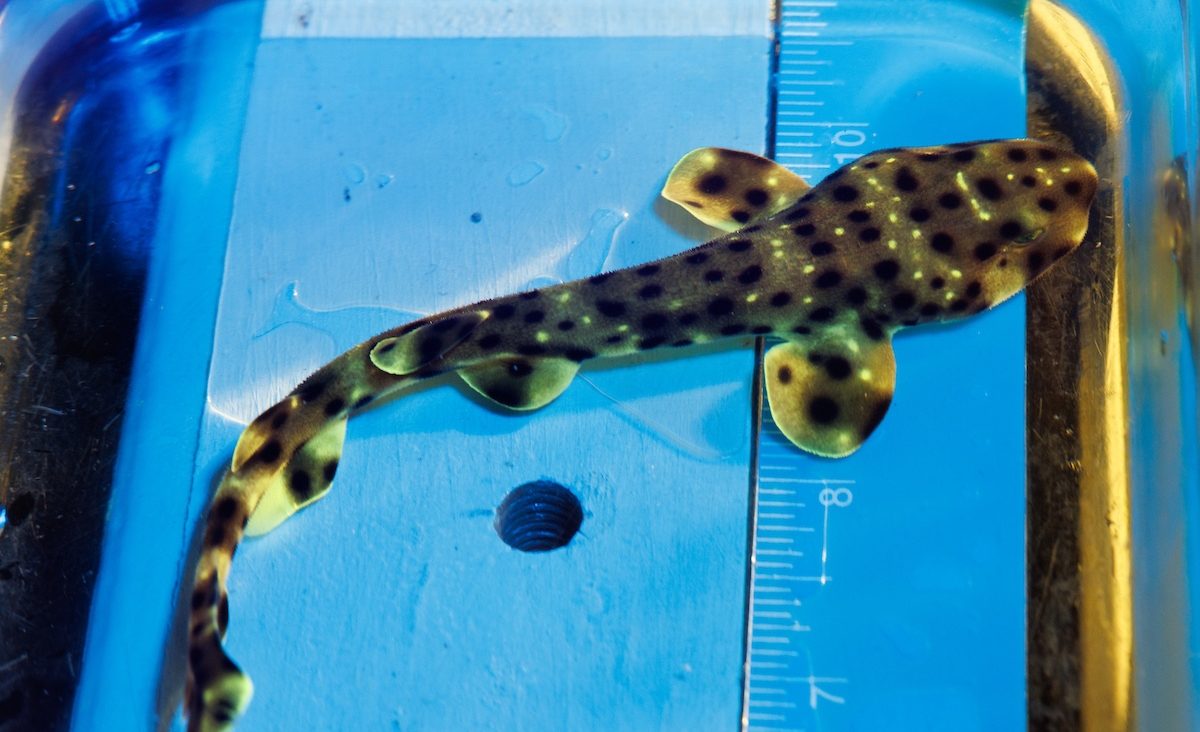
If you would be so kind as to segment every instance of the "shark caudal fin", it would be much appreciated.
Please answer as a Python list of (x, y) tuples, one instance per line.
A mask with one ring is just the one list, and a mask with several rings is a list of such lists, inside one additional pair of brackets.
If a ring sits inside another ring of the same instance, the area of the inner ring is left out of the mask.
[(800, 177), (770, 159), (745, 152), (711, 147), (697, 149), (684, 156), (670, 172), (662, 196), (680, 205), (704, 223), (727, 232), (736, 231), (754, 220), (766, 218), (792, 205), (810, 189)]
[(772, 347), (764, 358), (764, 373), (771, 415), (785, 436), (800, 448), (827, 457), (842, 457), (856, 451), (882, 420), (891, 402), (895, 378), (894, 354), (889, 339), (873, 342), (828, 338), (810, 343), (786, 342)]
[(247, 489), (254, 485), (254, 479), (226, 472), (206, 519), (201, 551), (190, 600), (188, 661), (185, 700), (189, 732), (222, 732), (232, 728), (233, 722), (249, 704), (253, 691), (252, 682), (229, 657), (221, 646), (230, 619), (226, 581), (232, 558), (243, 535), (249, 514)]

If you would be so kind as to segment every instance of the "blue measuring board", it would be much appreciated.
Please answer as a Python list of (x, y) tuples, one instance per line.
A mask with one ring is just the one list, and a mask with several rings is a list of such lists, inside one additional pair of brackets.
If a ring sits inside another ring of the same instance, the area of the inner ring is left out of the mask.
[[(960, 325), (899, 335), (896, 342), (898, 376), (895, 401), (881, 427), (855, 456), (837, 462), (803, 455), (787, 442), (764, 409), (760, 435), (745, 701), (742, 725), (745, 730), (1012, 730), (1024, 725), (1024, 404), (1023, 309), (1019, 300)], [(780, 6), (774, 157), (812, 182), (870, 150), (1024, 135), (1022, 4), (884, 3), (861, 0), (784, 0)]]

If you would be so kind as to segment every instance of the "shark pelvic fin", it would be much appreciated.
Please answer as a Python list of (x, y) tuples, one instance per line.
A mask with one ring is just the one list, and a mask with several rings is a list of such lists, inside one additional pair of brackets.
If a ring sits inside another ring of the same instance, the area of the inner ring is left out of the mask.
[(772, 347), (764, 358), (764, 375), (772, 418), (789, 440), (804, 450), (828, 457), (842, 457), (855, 451), (880, 423), (890, 405), (894, 388), (895, 372), (894, 353), (889, 340), (867, 343), (831, 338), (810, 343), (786, 342)]
[(370, 359), (376, 367), (389, 374), (398, 375), (409, 374), (444, 356), (469, 336), (473, 330), (490, 315), (487, 311), (480, 310), (446, 317), (423, 324), (401, 335), (382, 339), (371, 350)]
[(684, 156), (671, 171), (661, 195), (680, 205), (701, 221), (715, 228), (729, 232), (739, 229), (755, 220), (770, 216), (792, 205), (810, 189), (800, 177), (770, 159), (745, 152), (712, 147), (697, 149)]
[(271, 531), (297, 511), (323, 497), (329, 490), (337, 469), (346, 433), (347, 417), (343, 416), (333, 421), (302, 446), (285, 466), (271, 477), (271, 483), (249, 517), (244, 533), (249, 536), (258, 536)]
[(578, 370), (579, 364), (569, 359), (541, 357), (534, 358), (510, 357), (482, 363), (459, 370), (459, 374), (471, 388), (494, 402), (514, 410), (531, 410), (544, 406), (556, 398), (568, 387)]

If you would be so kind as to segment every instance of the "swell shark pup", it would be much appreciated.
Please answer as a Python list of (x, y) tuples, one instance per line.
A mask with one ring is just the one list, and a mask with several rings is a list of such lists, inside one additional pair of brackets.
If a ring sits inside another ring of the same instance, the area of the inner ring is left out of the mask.
[(228, 622), (227, 576), (241, 537), (265, 533), (327, 492), (335, 476), (349, 416), (367, 405), (425, 379), (453, 372), (489, 400), (516, 410), (538, 409), (565, 391), (583, 362), (660, 348), (677, 349), (731, 336), (771, 335), (784, 339), (765, 355), (765, 383), (773, 419), (797, 447), (822, 456), (839, 457), (854, 452), (881, 422), (891, 402), (895, 371), (892, 337), (901, 328), (968, 317), (1005, 300), (1082, 243), (1098, 181), (1091, 163), (1072, 153), (1030, 140), (1004, 140), (874, 152), (832, 173), (815, 188), (767, 158), (710, 147), (688, 153), (672, 170), (662, 194), (724, 233), (698, 247), (667, 258), (593, 277), (475, 303), (411, 322), (361, 343), (321, 368), (245, 428), (208, 513), (191, 601), (186, 709), (191, 732), (228, 730), (249, 702), (253, 686), (221, 646)]

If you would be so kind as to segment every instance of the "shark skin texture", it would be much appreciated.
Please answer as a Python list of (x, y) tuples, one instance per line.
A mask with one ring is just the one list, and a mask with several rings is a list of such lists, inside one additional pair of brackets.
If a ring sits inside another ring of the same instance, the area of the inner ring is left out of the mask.
[(1012, 139), (876, 151), (842, 167), (812, 188), (784, 167), (751, 153), (705, 147), (689, 153), (673, 168), (662, 194), (723, 234), (697, 247), (654, 262), (452, 309), (391, 329), (348, 350), (317, 371), (246, 427), (209, 508), (191, 599), (186, 704), (190, 732), (229, 731), (250, 702), (253, 684), (222, 648), (229, 615), (226, 582), (234, 553), (243, 536), (264, 534), (328, 492), (336, 474), (350, 415), (427, 378), (455, 374), (484, 397), (513, 410), (537, 410), (565, 391), (584, 362), (670, 348), (683, 358), (693, 345), (750, 334), (783, 338), (764, 357), (764, 378), (772, 417), (799, 449), (837, 459), (859, 448), (885, 417), (896, 381), (892, 336), (902, 328), (966, 318), (1005, 301), (1082, 243), (1098, 181), (1093, 165), (1073, 153), (1032, 140)]

